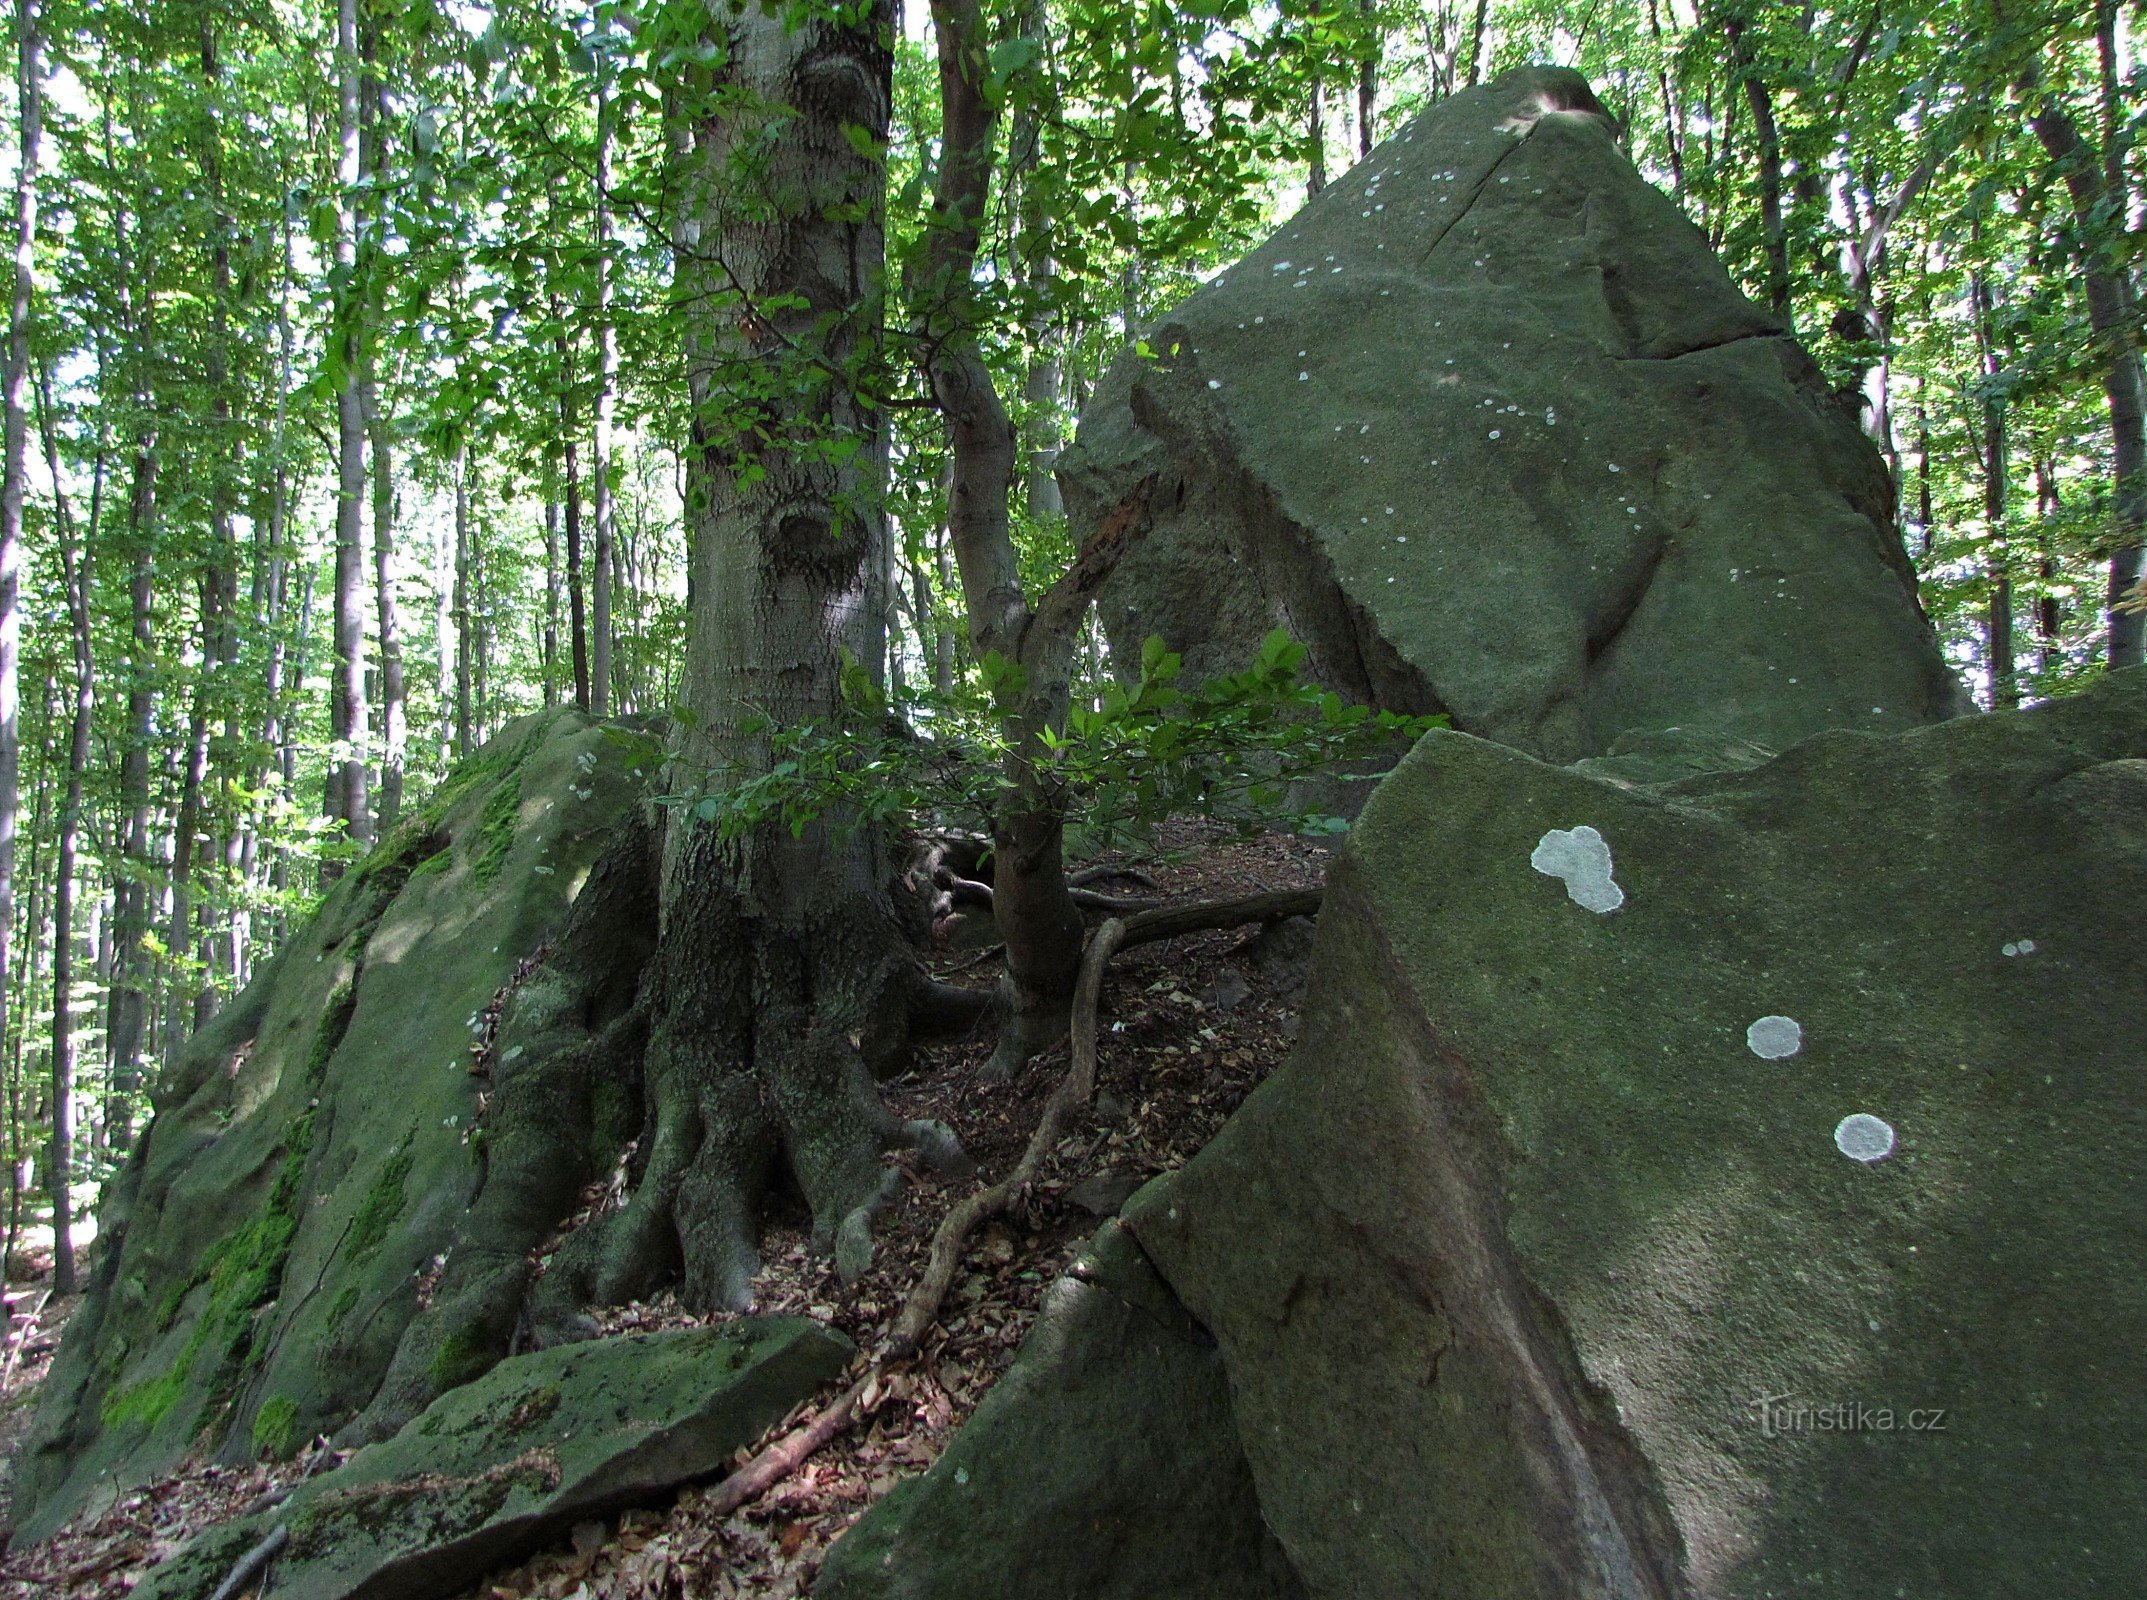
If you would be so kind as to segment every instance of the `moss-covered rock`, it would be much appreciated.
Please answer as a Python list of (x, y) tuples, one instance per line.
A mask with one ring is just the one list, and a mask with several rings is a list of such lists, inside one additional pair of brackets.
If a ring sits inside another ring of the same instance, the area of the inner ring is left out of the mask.
[(813, 1592), (817, 1600), (1004, 1600), (1005, 1596), (1077, 1597), (1081, 1600), (1298, 1600), (1304, 1592), (1261, 1520), (1250, 1474), (1232, 1426), (1226, 1380), (1214, 1342), (1194, 1324), (1128, 1237), (1112, 1223), (1049, 1293), (1044, 1313), (1017, 1360), (927, 1474), (892, 1491), (834, 1546)]
[(2138, 1204), (2147, 1151), (2134, 1006), (2147, 987), (2147, 670), (2133, 669), (2069, 701), (1897, 734), (1823, 733), (1763, 765), (1650, 786), (1550, 764), (1459, 734), (1432, 735), (1379, 787), (1333, 873), (1299, 1050), (1191, 1164), (1133, 1199), (1126, 1223), (1192, 1314), (1219, 1339), (1263, 1513), (1315, 1597), (1686, 1595), (1701, 1600), (2130, 1594), (2147, 1565), (2138, 1351), (2147, 1345), (2147, 1220)]
[(1578, 73), (1531, 67), (1446, 99), (1404, 126), (1257, 249), (1171, 311), (1101, 381), (1059, 470), (1075, 534), (1087, 537), (1143, 489), (1152, 524), (1099, 596), (1099, 610), (1122, 663), (1138, 663), (1142, 638), (1160, 633), (1197, 674), (1240, 670), (1269, 630), (1284, 625), (1309, 648), (1311, 670), (1346, 695), (1401, 711), (1450, 714), (1454, 727), (1562, 761), (1605, 752), (1628, 730), (1687, 727), (1779, 748), (1829, 726), (1897, 731), (1966, 709), (1917, 604), (1884, 463), (1801, 346), (1737, 290), (1698, 229), (1620, 151), (1612, 122)]
[(268, 1513), (212, 1529), (151, 1573), (134, 1594), (146, 1600), (198, 1600), (211, 1593), (236, 1561), (279, 1523), (289, 1531), (273, 1588), (285, 1600), (421, 1600), (453, 1593), (588, 1519), (602, 1517), (713, 1473), (846, 1365), (850, 1342), (804, 1319), (768, 1317), (697, 1330), (614, 1338), (510, 1358), (441, 1399), (395, 1437), (369, 1446)]
[(68, 1326), (17, 1475), (17, 1536), (33, 1538), (198, 1449), (279, 1453), (346, 1422), (370, 1401), (418, 1303), (418, 1284), (482, 1184), (484, 1169), (468, 1139), (488, 1085), (471, 1074), (469, 1049), (482, 1008), (560, 928), (600, 853), (642, 797), (662, 751), (654, 737), (559, 710), (511, 723), (347, 874), (280, 955), (192, 1042), (157, 1091), (155, 1117), (107, 1196), (85, 1304)]

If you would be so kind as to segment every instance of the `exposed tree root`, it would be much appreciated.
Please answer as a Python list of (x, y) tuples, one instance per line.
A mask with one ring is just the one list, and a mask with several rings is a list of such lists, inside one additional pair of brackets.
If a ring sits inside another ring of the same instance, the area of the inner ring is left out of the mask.
[(842, 1394), (792, 1432), (764, 1448), (710, 1491), (709, 1514), (725, 1517), (768, 1491), (850, 1426), (868, 1396), (876, 1395), (889, 1368), (913, 1356), (936, 1320), (971, 1235), (982, 1222), (1005, 1211), (1027, 1189), (1067, 1131), (1068, 1120), (1091, 1102), (1095, 1087), (1101, 985), (1111, 959), (1123, 949), (1183, 934), (1318, 913), (1323, 891), (1307, 889), (1155, 908), (1124, 920), (1108, 919), (1092, 934), (1083, 957), (1073, 1003), (1070, 1066), (1046, 1104), (1020, 1160), (1005, 1178), (958, 1201), (936, 1229), (925, 1269), (909, 1293), (885, 1341)]
[(1070, 886), (1078, 888), (1113, 880), (1132, 882), (1152, 891), (1159, 890), (1160, 886), (1150, 875), (1129, 866), (1105, 864), (1088, 867), (1070, 874), (1067, 880)]
[[(1073, 904), (1084, 910), (1101, 912), (1115, 916), (1131, 916), (1146, 910), (1163, 907), (1163, 899), (1152, 897), (1123, 897), (1107, 895), (1091, 889), (1075, 886), (1068, 891)], [(953, 904), (993, 908), (995, 901), (993, 885), (978, 879), (948, 876), (943, 883)]]
[(287, 1526), (279, 1523), (271, 1532), (240, 1559), (211, 1596), (209, 1600), (234, 1600), (248, 1589), (263, 1573), (288, 1542), (289, 1534)]

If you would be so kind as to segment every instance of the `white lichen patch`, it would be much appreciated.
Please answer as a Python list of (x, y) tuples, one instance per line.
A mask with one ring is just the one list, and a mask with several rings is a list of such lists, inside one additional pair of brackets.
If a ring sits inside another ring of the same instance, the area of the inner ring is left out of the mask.
[(1795, 1019), (1781, 1015), (1767, 1015), (1754, 1020), (1746, 1030), (1746, 1043), (1753, 1054), (1767, 1060), (1782, 1060), (1796, 1055), (1802, 1049), (1803, 1035), (1801, 1026)]
[(2004, 943), (2001, 953), (2008, 958), (2034, 953), (2037, 947), (2032, 938)]
[(1861, 1163), (1870, 1164), (1886, 1159), (1894, 1151), (1896, 1140), (1895, 1131), (1890, 1124), (1871, 1114), (1858, 1112), (1845, 1117), (1834, 1130), (1834, 1143), (1843, 1154)]
[(1552, 829), (1544, 835), (1530, 856), (1530, 865), (1539, 872), (1564, 881), (1569, 898), (1591, 912), (1606, 914), (1624, 905), (1625, 893), (1614, 880), (1611, 852), (1600, 831), (1585, 823), (1569, 830)]

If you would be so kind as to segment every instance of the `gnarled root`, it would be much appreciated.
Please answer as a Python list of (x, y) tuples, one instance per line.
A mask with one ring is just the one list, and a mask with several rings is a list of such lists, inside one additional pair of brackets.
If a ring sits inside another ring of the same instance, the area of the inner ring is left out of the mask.
[(876, 1394), (888, 1369), (916, 1352), (936, 1320), (971, 1235), (982, 1222), (1002, 1212), (1026, 1190), (1067, 1131), (1070, 1119), (1092, 1101), (1095, 1087), (1101, 985), (1110, 960), (1122, 949), (1185, 933), (1316, 914), (1323, 892), (1315, 889), (1161, 907), (1124, 920), (1107, 920), (1091, 937), (1082, 960), (1072, 1008), (1072, 1058), (1067, 1072), (1048, 1102), (1018, 1164), (1007, 1177), (958, 1201), (936, 1229), (924, 1273), (912, 1288), (883, 1345), (838, 1397), (787, 1435), (769, 1444), (710, 1491), (705, 1509), (714, 1517), (726, 1516), (768, 1491), (849, 1427), (867, 1396)]
[(942, 1123), (901, 1121), (881, 1101), (864, 1050), (875, 1026), (891, 1012), (908, 1013), (915, 971), (875, 893), (854, 886), (868, 877), (798, 875), (810, 888), (789, 905), (764, 885), (742, 890), (750, 865), (725, 859), (712, 835), (688, 841), (674, 865), (673, 911), (652, 969), (642, 1169), (626, 1206), (586, 1229), (560, 1252), (532, 1304), (540, 1329), (567, 1328), (581, 1305), (641, 1298), (677, 1275), (683, 1301), (697, 1309), (742, 1310), (751, 1303), (762, 1199), (784, 1175), (793, 1180), (811, 1211), (814, 1247), (830, 1253), (847, 1281), (869, 1265), (871, 1222), (898, 1191), (901, 1176), (881, 1159), (892, 1150), (914, 1151), (944, 1173), (968, 1169), (957, 1140)]

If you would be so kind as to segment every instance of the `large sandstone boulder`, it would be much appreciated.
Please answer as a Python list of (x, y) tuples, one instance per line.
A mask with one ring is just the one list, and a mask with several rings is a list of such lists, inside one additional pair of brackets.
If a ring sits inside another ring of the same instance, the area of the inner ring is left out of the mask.
[[(347, 1421), (371, 1400), (424, 1299), (468, 1209), (488, 1185), (489, 1096), (513, 1064), (473, 1077), (471, 1051), (490, 1003), (559, 929), (620, 821), (635, 809), (662, 754), (654, 736), (560, 711), (511, 723), (337, 885), (313, 920), (191, 1044), (157, 1092), (155, 1118), (105, 1198), (86, 1300), (68, 1326), (17, 1473), (17, 1537), (36, 1538), (198, 1450), (282, 1455)], [(434, 1342), (432, 1394), (483, 1371), (491, 1349), (451, 1330)]]
[(2146, 1121), (2134, 1003), (2147, 989), (2147, 672), (2133, 670), (2067, 702), (1895, 735), (1824, 733), (1760, 767), (1646, 787), (1557, 767), (1461, 734), (1433, 734), (1379, 787), (1333, 873), (1301, 1048), (1192, 1164), (1134, 1199), (1127, 1223), (1190, 1311), (1219, 1339), (1263, 1511), (1314, 1597), (1863, 1597), (2129, 1594), (2147, 1569), (2147, 1397), (2136, 1380), (2147, 1327)]
[(1829, 726), (1895, 731), (1966, 709), (1915, 599), (1883, 463), (1803, 350), (1732, 285), (1697, 228), (1631, 167), (1585, 81), (1571, 72), (1528, 68), (1451, 98), (1404, 127), (1249, 256), (1188, 299), (1111, 368), (1059, 468), (1076, 534), (1090, 533), (1146, 482), (1153, 527), (1103, 591), (1100, 609), (1120, 660), (1138, 661), (1143, 637), (1160, 633), (1197, 675), (1239, 670), (1271, 628), (1284, 625), (1309, 648), (1313, 671), (1344, 694), (1399, 711), (1449, 713), (1454, 727), (1561, 761), (1610, 751), (1629, 730), (1680, 728), (1737, 737), (1774, 750)]
[(271, 1589), (282, 1600), (430, 1600), (455, 1593), (589, 1520), (656, 1499), (681, 1485), (717, 1473), (814, 1390), (841, 1373), (852, 1351), (849, 1340), (803, 1318), (760, 1318), (720, 1327), (617, 1337), (512, 1357), (440, 1399), (391, 1439), (371, 1445), (271, 1510), (209, 1529), (151, 1572), (134, 1594), (142, 1600), (206, 1600), (243, 1556), (280, 1526), (286, 1531)]
[[(1221, 1354), (1232, 1422), (1266, 1526), (1311, 1600), (1726, 1600), (2133, 1595), (2147, 1566), (2147, 1401), (2137, 1377), (2147, 1333), (2147, 1220), (2140, 1203), (2147, 1139), (2135, 1006), (2147, 989), (2147, 670), (2131, 670), (2061, 703), (1889, 735), (1832, 731), (1757, 765), (1651, 782), (1644, 761), (1560, 767), (1464, 734), (1432, 734), (1379, 786), (1333, 870), (1298, 1049), (1197, 1158), (1129, 1201), (1121, 1225)], [(1025, 1571), (1024, 1491), (974, 1479), (960, 1502), (973, 1538)], [(826, 1593), (960, 1600), (966, 1568), (921, 1543), (899, 1580)], [(1028, 1421), (994, 1410), (990, 1437), (1045, 1439), (1046, 1401), (1020, 1396)], [(894, 1515), (850, 1535), (874, 1558), (906, 1548)], [(1157, 1427), (1152, 1409), (1127, 1406), (1125, 1452)], [(1081, 1425), (1082, 1460), (1110, 1459), (1097, 1439), (1099, 1407)], [(955, 1485), (928, 1481), (917, 1502), (954, 1504)], [(1154, 1543), (1153, 1527), (1110, 1531), (1115, 1544)], [(1213, 1523), (1186, 1518), (1189, 1546), (1212, 1538)], [(1117, 1594), (1072, 1583), (1027, 1593)]]

